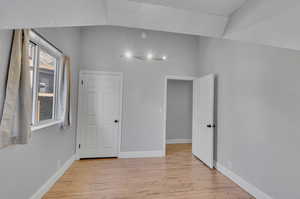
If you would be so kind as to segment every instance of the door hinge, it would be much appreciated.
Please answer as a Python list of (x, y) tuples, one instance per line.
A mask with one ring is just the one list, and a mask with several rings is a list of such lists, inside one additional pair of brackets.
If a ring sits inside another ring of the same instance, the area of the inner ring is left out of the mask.
[(79, 146), (79, 150), (81, 148), (81, 144), (79, 144), (78, 148)]

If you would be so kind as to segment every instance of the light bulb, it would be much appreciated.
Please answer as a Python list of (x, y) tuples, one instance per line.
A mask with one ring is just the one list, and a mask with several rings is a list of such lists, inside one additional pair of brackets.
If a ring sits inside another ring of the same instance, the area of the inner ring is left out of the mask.
[(162, 60), (167, 60), (167, 56), (162, 56)]
[(153, 54), (152, 53), (148, 53), (147, 55), (147, 59), (150, 60), (154, 59), (153, 58)]
[(128, 51), (126, 51), (124, 55), (127, 59), (131, 59), (133, 57), (132, 52)]

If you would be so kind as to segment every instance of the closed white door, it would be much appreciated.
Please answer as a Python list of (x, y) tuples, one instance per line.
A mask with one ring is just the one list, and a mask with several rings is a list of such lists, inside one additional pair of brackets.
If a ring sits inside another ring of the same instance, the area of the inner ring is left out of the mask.
[(114, 157), (117, 157), (119, 152), (121, 112), (122, 88), (122, 76), (118, 73), (87, 73), (81, 73), (80, 78), (81, 81), (79, 97), (79, 114), (78, 116), (80, 133), (79, 146), (79, 152), (80, 158)]
[(208, 75), (201, 78), (194, 80), (193, 85), (193, 123), (192, 146), (192, 153), (210, 168), (214, 168), (214, 126), (215, 128), (214, 119), (214, 75)]

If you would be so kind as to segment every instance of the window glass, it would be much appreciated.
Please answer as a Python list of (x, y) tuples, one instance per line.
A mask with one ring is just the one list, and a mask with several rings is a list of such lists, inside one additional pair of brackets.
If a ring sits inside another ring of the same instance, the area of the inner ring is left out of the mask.
[(62, 55), (51, 46), (48, 42), (38, 35), (33, 32), (30, 32), (29, 57), (29, 62), (31, 82), (33, 104), (32, 121), (32, 125), (40, 125), (38, 124), (43, 123), (51, 122), (58, 119), (56, 114), (57, 108), (57, 103), (56, 101), (59, 83), (58, 82), (58, 67), (61, 65)]
[(54, 118), (54, 114), (55, 92), (55, 80), (56, 62), (57, 62), (56, 58), (52, 56), (45, 51), (41, 49), (40, 48), (39, 55), (38, 76), (38, 91), (37, 112), (37, 122), (39, 122), (45, 120), (53, 119)]

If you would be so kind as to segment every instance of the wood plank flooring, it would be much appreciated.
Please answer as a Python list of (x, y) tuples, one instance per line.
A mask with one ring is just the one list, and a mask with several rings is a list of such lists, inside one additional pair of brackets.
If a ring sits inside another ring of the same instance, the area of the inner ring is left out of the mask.
[(163, 158), (116, 159), (93, 159), (76, 161), (43, 198), (44, 199), (255, 199), (244, 191), (237, 185), (217, 171), (208, 168), (191, 154), (191, 144), (172, 144), (167, 146), (167, 156)]

